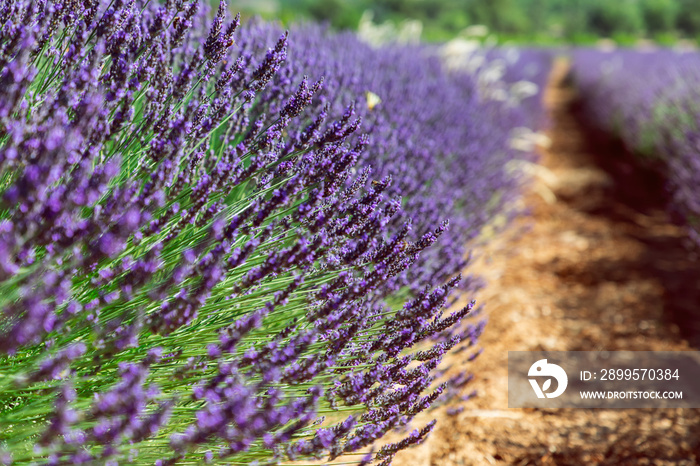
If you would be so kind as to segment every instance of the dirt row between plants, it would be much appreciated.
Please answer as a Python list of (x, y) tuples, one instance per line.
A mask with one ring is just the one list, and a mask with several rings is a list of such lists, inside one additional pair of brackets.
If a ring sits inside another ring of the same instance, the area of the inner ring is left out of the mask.
[[(540, 165), (529, 167), (534, 177), (524, 201), (533, 215), (518, 221), (509, 237), (493, 241), (471, 270), (484, 276), (490, 284), (478, 298), (486, 304), (489, 321), (481, 342), (485, 352), (469, 365), (476, 378), (464, 391), (478, 390), (478, 396), (468, 401), (463, 412), (449, 417), (444, 408), (432, 412), (439, 425), (426, 443), (396, 457), (394, 465), (536, 465), (627, 464), (683, 465), (700, 464), (700, 409), (622, 409), (618, 410), (550, 409), (508, 409), (507, 404), (507, 351), (546, 350), (556, 351), (631, 350), (692, 350), (686, 337), (693, 338), (697, 329), (698, 285), (697, 262), (682, 245), (684, 231), (670, 223), (658, 190), (664, 188), (654, 174), (635, 171), (616, 151), (622, 150), (615, 143), (601, 139), (582, 124), (576, 113), (576, 93), (566, 81), (567, 63), (558, 61), (544, 99), (550, 114), (550, 147), (541, 149)], [(454, 359), (449, 363), (464, 367), (462, 361)]]

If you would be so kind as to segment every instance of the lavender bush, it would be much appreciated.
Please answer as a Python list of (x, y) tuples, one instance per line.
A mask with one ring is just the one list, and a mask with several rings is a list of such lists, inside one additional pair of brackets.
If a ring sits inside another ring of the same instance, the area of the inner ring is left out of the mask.
[(673, 197), (674, 209), (682, 215), (688, 225), (691, 238), (700, 245), (700, 193), (697, 182), (700, 178), (700, 70), (700, 60), (697, 53), (684, 53), (668, 50), (645, 52), (626, 50), (608, 53), (592, 50), (578, 50), (574, 56), (572, 73), (579, 90), (584, 109), (591, 122), (602, 129), (618, 135), (630, 150), (640, 155), (642, 161), (661, 161), (668, 177), (670, 191)]
[(348, 34), (334, 35), (316, 26), (302, 26), (287, 34), (274, 25), (228, 18), (225, 4), (210, 15), (199, 1), (0, 1), (0, 441), (0, 464), (185, 464), (195, 462), (261, 463), (355, 454), (358, 462), (389, 463), (397, 451), (422, 441), (435, 423), (418, 428), (401, 441), (375, 450), (370, 446), (391, 429), (404, 426), (449, 390), (459, 392), (470, 378), (463, 373), (436, 384), (437, 368), (446, 352), (474, 346), (484, 321), (462, 322), (475, 304), (446, 313), (458, 296), (453, 290), (473, 291), (479, 280), (460, 280), (469, 242), (517, 193), (519, 182), (503, 165), (522, 154), (509, 146), (510, 130), (528, 123), (520, 109), (482, 97), (473, 74), (447, 72), (431, 49), (392, 47), (374, 50)]

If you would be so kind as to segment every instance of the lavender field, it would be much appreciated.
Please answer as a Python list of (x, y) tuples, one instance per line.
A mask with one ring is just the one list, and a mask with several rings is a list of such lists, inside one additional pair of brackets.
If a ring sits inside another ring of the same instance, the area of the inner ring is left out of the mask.
[(619, 137), (629, 151), (639, 154), (640, 164), (652, 165), (668, 179), (668, 190), (671, 194), (675, 213), (685, 222), (694, 241), (700, 243), (700, 195), (696, 185), (700, 177), (699, 139), (700, 108), (698, 104), (698, 85), (700, 81), (700, 58), (696, 52), (667, 50), (647, 51), (622, 51), (608, 53), (592, 50), (581, 50), (574, 53), (572, 75), (580, 92), (584, 110), (592, 124)]
[[(637, 349), (690, 350), (700, 332), (696, 249), (700, 244), (700, 119), (695, 103), (700, 66), (696, 53), (576, 50), (568, 59), (561, 51), (459, 40), (444, 44), (370, 40), (361, 34), (304, 21), (290, 25), (237, 15), (226, 2), (122, 0), (0, 0), (0, 464), (158, 464), (583, 464), (616, 464), (642, 456), (681, 465), (700, 461), (698, 412), (664, 413), (671, 449), (649, 439), (648, 451), (632, 446), (641, 433), (602, 459), (579, 444), (542, 439), (547, 426), (537, 410), (503, 416), (503, 360), (509, 350), (543, 348), (563, 350)], [(583, 217), (608, 204), (636, 211), (646, 220), (646, 240), (612, 234), (621, 228), (606, 209), (601, 218)], [(625, 179), (655, 200), (632, 203), (612, 187), (626, 183), (609, 165), (654, 178), (653, 190), (633, 175)], [(600, 418), (554, 415), (562, 433), (573, 433), (575, 423), (601, 426), (595, 444), (617, 445)], [(673, 266), (657, 274), (657, 259), (640, 259), (669, 228), (674, 236), (661, 250)], [(650, 422), (651, 439), (660, 432), (651, 413), (626, 412), (613, 421), (638, 426)], [(635, 251), (621, 267), (630, 284), (607, 270), (619, 251)]]

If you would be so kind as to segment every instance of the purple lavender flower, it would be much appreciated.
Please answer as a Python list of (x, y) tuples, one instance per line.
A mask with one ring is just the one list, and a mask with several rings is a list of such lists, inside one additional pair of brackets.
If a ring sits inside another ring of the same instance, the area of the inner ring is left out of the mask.
[[(467, 244), (518, 192), (519, 181), (503, 168), (508, 161), (524, 155), (509, 148), (510, 130), (527, 122), (527, 112), (481, 96), (475, 76), (446, 70), (433, 47), (371, 49), (351, 34), (336, 34), (312, 25), (287, 32), (257, 20), (240, 27), (240, 17), (231, 18), (224, 2), (212, 13), (204, 1), (0, 1), (0, 372), (11, 375), (0, 392), (0, 441), (16, 462), (81, 464), (134, 462), (172, 464), (184, 461), (280, 461), (366, 451), (389, 430), (406, 425), (450, 390), (434, 376), (446, 352), (476, 343), (481, 325), (460, 326), (474, 305), (443, 315), (458, 293), (474, 291), (476, 281), (454, 279), (467, 264)], [(387, 464), (398, 450), (423, 441), (432, 424), (368, 456)], [(335, 423), (319, 421), (325, 413), (341, 409), (352, 414)], [(457, 389), (466, 383), (466, 376), (452, 381)], [(368, 92), (382, 101), (368, 103)]]

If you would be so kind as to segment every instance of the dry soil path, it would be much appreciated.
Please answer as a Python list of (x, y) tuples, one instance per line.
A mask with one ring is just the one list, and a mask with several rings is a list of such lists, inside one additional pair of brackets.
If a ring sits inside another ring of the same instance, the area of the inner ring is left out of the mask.
[(551, 147), (541, 150), (540, 166), (531, 167), (535, 175), (525, 200), (533, 215), (516, 223), (517, 236), (493, 242), (475, 267), (490, 283), (478, 300), (485, 302), (490, 320), (482, 338), (483, 354), (469, 365), (477, 378), (467, 390), (477, 389), (480, 395), (466, 403), (464, 412), (449, 417), (443, 409), (432, 413), (440, 422), (427, 443), (396, 458), (395, 465), (516, 465), (649, 464), (680, 465), (700, 464), (700, 410), (663, 409), (651, 410), (565, 410), (507, 409), (507, 355), (509, 350), (686, 350), (691, 348), (677, 326), (669, 321), (669, 312), (683, 312), (683, 299), (692, 309), (694, 297), (682, 293), (693, 266), (680, 244), (684, 231), (668, 223), (663, 206), (645, 198), (658, 179), (635, 179), (623, 161), (604, 168), (607, 152), (621, 149), (595, 139), (575, 115), (575, 93), (566, 83), (567, 63), (557, 62), (545, 98), (551, 121)]

